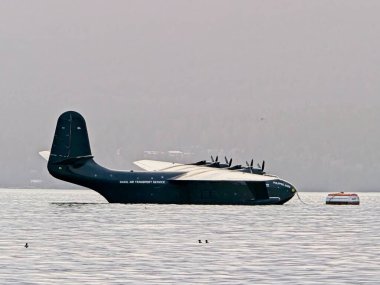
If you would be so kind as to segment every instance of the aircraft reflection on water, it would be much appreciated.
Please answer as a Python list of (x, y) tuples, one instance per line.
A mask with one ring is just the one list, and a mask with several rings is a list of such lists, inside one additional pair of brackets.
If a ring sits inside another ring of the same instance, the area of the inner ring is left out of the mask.
[(184, 164), (151, 160), (141, 160), (133, 163), (146, 171), (137, 172), (133, 171), (120, 171), (108, 169), (99, 165), (94, 161), (90, 146), (86, 124), (84, 119), (78, 112), (70, 111), (64, 113), (59, 117), (50, 154), (46, 152), (40, 152), (48, 161), (48, 170), (55, 178), (93, 189), (105, 198), (109, 203), (149, 203), (172, 204), (204, 204), (227, 205), (266, 205), (283, 204), (290, 200), (296, 193), (296, 188), (288, 182), (273, 175), (265, 174), (265, 161), (255, 169), (253, 165), (253, 160), (245, 166), (239, 165), (232, 166), (232, 159), (225, 158), (225, 163), (219, 162), (218, 158), (211, 157), (211, 161), (201, 161), (190, 164)]

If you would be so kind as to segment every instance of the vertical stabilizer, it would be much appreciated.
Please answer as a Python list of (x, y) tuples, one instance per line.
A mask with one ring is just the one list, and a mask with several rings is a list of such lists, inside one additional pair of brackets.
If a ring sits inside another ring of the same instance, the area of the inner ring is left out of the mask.
[(85, 119), (78, 113), (73, 111), (69, 111), (62, 114), (58, 119), (53, 142), (49, 159), (49, 163), (58, 163), (70, 159), (89, 157), (92, 157), (88, 135)]

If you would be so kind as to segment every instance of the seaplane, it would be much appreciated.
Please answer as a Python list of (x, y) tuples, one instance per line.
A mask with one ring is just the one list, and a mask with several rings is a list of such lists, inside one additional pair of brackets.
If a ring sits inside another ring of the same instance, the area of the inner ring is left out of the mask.
[(69, 111), (62, 114), (58, 119), (51, 149), (39, 153), (48, 161), (47, 168), (50, 174), (55, 178), (89, 188), (95, 191), (105, 198), (110, 203), (117, 203), (190, 204), (219, 205), (281, 205), (290, 200), (296, 193), (296, 188), (288, 182), (274, 175), (267, 174), (264, 170), (265, 162), (256, 169), (253, 165), (253, 160), (245, 166), (239, 165), (232, 166), (232, 159), (225, 158), (226, 163), (222, 163), (212, 157), (212, 161), (202, 161), (188, 164), (151, 160), (140, 160), (133, 163), (144, 171), (129, 170), (125, 171), (108, 169), (96, 163), (92, 154), (86, 123), (82, 115), (74, 111)]

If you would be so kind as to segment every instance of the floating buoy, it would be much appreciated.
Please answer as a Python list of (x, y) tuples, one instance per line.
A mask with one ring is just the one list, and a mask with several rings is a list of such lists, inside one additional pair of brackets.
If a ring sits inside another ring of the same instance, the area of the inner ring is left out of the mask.
[(348, 193), (340, 192), (338, 193), (330, 193), (326, 198), (326, 204), (339, 205), (358, 205), (360, 204), (360, 200), (358, 195), (353, 193)]
[(29, 247), (27, 242), (24, 247), (27, 248)]

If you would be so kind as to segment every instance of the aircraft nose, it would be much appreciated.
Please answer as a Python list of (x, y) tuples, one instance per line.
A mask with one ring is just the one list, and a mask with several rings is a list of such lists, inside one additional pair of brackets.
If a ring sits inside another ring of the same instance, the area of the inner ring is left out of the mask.
[(287, 183), (285, 187), (288, 188), (289, 191), (293, 193), (296, 193), (297, 191), (295, 187), (296, 186), (291, 185), (293, 184)]
[(289, 197), (289, 199), (291, 198), (295, 195), (297, 195), (297, 190), (295, 186), (290, 183), (286, 181), (283, 181), (283, 184), (281, 186), (281, 191), (285, 196)]

